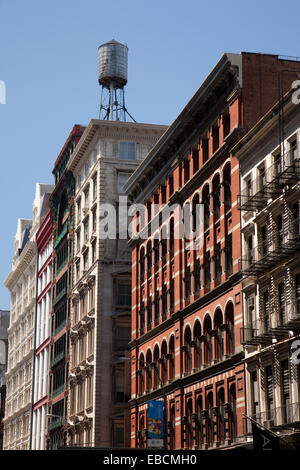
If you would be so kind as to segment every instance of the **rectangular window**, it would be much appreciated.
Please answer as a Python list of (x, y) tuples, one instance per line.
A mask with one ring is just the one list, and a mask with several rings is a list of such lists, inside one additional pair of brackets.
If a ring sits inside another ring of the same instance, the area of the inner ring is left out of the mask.
[(135, 160), (136, 158), (136, 152), (135, 143), (133, 142), (120, 142), (120, 149), (119, 158), (122, 160)]
[(290, 163), (293, 164), (293, 163), (297, 157), (297, 141), (296, 139), (291, 142), (290, 143)]
[(93, 178), (93, 200), (95, 200), (97, 196), (97, 173)]
[(283, 282), (278, 285), (278, 291), (279, 309), (279, 320), (281, 325), (285, 323), (286, 319), (285, 310), (285, 297), (284, 282)]
[(130, 307), (131, 305), (131, 285), (129, 284), (117, 283), (117, 305), (122, 306)]
[(274, 415), (273, 400), (273, 376), (272, 367), (271, 365), (266, 367), (265, 371), (266, 379), (266, 399), (267, 415), (267, 419), (268, 419), (272, 420)]
[(259, 188), (260, 190), (263, 189), (266, 184), (266, 178), (265, 167), (263, 164), (263, 166), (259, 168)]
[(258, 417), (259, 407), (258, 390), (257, 371), (253, 371), (251, 374), (252, 395), (252, 411), (253, 419), (255, 419)]
[(263, 313), (264, 317), (263, 318), (263, 322), (264, 330), (265, 332), (269, 330), (269, 295), (268, 291), (265, 291), (263, 294)]
[(289, 370), (289, 366), (288, 359), (286, 359), (281, 362), (281, 371), (282, 393), (283, 415), (283, 423), (281, 424), (287, 424), (290, 420), (290, 389)]
[(266, 225), (262, 227), (261, 235), (262, 239), (262, 255), (265, 256), (267, 255), (268, 251), (267, 234), (267, 227)]

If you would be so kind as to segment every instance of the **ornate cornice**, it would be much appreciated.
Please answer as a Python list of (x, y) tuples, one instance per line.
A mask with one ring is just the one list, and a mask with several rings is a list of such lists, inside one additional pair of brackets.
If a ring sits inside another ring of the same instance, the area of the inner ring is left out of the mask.
[(5, 285), (10, 291), (13, 289), (14, 285), (29, 265), (33, 259), (37, 252), (36, 243), (33, 241), (28, 241), (25, 247), (17, 260), (18, 264), (16, 268), (9, 274), (5, 281)]

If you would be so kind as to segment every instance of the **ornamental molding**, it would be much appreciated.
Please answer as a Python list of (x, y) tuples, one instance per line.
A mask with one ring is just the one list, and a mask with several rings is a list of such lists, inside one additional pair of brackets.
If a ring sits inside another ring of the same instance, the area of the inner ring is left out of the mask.
[(18, 259), (18, 264), (16, 268), (9, 274), (5, 281), (5, 285), (10, 291), (13, 289), (14, 285), (18, 280), (32, 261), (37, 252), (37, 247), (35, 241), (28, 241), (25, 247), (20, 255)]

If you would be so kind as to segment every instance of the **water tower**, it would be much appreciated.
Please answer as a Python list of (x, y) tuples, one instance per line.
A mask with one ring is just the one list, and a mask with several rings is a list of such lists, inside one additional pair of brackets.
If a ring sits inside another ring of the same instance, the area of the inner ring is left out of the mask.
[(99, 118), (102, 119), (121, 121), (126, 121), (126, 114), (134, 121), (134, 119), (128, 112), (125, 106), (124, 88), (127, 82), (128, 56), (128, 48), (124, 45), (112, 39), (112, 40), (98, 47), (98, 80), (101, 87), (101, 97)]

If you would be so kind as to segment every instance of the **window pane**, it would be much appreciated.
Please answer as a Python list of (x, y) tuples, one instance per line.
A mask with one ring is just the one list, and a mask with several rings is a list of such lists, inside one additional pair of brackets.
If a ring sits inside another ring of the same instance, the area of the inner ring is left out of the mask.
[(123, 160), (135, 160), (135, 143), (133, 142), (120, 142), (120, 154), (119, 158)]

